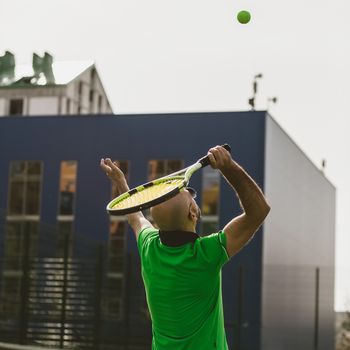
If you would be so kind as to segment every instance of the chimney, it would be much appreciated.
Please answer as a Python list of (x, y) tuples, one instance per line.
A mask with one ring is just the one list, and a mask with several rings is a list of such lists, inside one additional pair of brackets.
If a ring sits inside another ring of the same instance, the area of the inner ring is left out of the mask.
[(42, 74), (43, 75), (44, 75), (46, 79), (46, 84), (55, 84), (55, 80), (52, 67), (53, 61), (53, 56), (46, 52), (45, 53), (43, 57), (41, 57), (35, 53), (33, 53), (33, 59), (32, 63), (34, 74), (34, 75), (38, 80)]
[(0, 56), (0, 85), (9, 85), (14, 81), (15, 77), (15, 59), (14, 55), (10, 52), (6, 51), (4, 56)]

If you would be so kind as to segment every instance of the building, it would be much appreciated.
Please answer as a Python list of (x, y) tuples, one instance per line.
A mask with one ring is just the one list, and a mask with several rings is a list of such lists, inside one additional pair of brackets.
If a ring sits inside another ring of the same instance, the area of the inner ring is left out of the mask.
[[(81, 245), (80, 241), (88, 237), (107, 245), (109, 266), (104, 283), (117, 286), (116, 291), (102, 299), (106, 308), (102, 313), (99, 331), (103, 334), (103, 342), (114, 336), (110, 344), (125, 344), (125, 338), (138, 343), (140, 349), (149, 349), (150, 329), (140, 274), (135, 240), (124, 218), (109, 218), (105, 210), (107, 202), (115, 195), (113, 187), (99, 168), (100, 158), (109, 156), (118, 161), (133, 186), (191, 164), (207, 152), (211, 146), (227, 142), (231, 145), (233, 157), (239, 162), (263, 189), (272, 208), (267, 220), (250, 244), (229, 262), (223, 269), (223, 291), (226, 331), (230, 349), (279, 350), (312, 349), (325, 350), (334, 349), (334, 259), (335, 225), (335, 188), (267, 112), (177, 113), (176, 114), (56, 116), (27, 118), (9, 117), (0, 118), (0, 207), (4, 210), (5, 229), (0, 230), (0, 239), (3, 243), (3, 256), (7, 255), (7, 242), (17, 231), (16, 242), (29, 236), (37, 242), (48, 237), (40, 233), (40, 222), (80, 238), (70, 241), (72, 257)], [(198, 202), (202, 208), (203, 218), (198, 229), (203, 235), (222, 228), (228, 220), (240, 213), (240, 208), (233, 192), (217, 172), (208, 167), (191, 177), (191, 185), (199, 191)], [(14, 284), (24, 275), (3, 265), (2, 284)], [(18, 244), (16, 250), (24, 246)]]
[(346, 312), (336, 312), (336, 350), (345, 350), (349, 349), (350, 345), (350, 329), (349, 331), (350, 323), (350, 312), (348, 311)]
[(33, 116), (44, 115), (93, 114), (101, 114), (113, 112), (99, 75), (93, 62), (88, 61), (84, 62), (75, 61), (69, 62), (54, 62), (53, 58), (47, 51), (42, 58), (34, 53), (33, 58), (32, 65), (16, 65), (14, 56), (11, 52), (6, 51), (5, 55), (0, 58), (0, 116), (13, 115)]

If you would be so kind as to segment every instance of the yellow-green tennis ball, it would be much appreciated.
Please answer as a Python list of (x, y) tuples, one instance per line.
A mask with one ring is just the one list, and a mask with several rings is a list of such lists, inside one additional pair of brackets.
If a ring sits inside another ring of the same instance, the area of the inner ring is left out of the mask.
[(251, 18), (251, 16), (249, 12), (244, 10), (242, 11), (240, 11), (237, 15), (237, 19), (241, 24), (245, 24), (249, 23), (249, 22)]

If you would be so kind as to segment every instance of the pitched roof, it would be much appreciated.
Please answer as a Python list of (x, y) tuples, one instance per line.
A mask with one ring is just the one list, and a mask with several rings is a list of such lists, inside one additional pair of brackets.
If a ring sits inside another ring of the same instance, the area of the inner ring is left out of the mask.
[(52, 70), (54, 79), (54, 83), (47, 83), (45, 75), (40, 75), (39, 79), (35, 79), (34, 72), (32, 65), (16, 65), (15, 68), (14, 80), (10, 81), (2, 81), (2, 84), (0, 84), (0, 88), (7, 88), (43, 86), (47, 86), (66, 85), (73, 80), (87, 69), (95, 64), (91, 60), (89, 61), (58, 61), (53, 62), (52, 66)]

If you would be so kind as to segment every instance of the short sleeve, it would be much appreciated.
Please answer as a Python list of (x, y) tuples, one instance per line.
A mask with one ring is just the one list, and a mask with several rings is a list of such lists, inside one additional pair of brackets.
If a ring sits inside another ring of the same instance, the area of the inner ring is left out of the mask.
[(143, 248), (150, 240), (156, 236), (158, 236), (158, 230), (153, 227), (146, 227), (139, 232), (137, 242), (138, 250), (140, 254), (140, 256), (143, 249)]
[(200, 238), (200, 247), (202, 255), (204, 260), (216, 269), (221, 269), (225, 263), (227, 263), (230, 259), (226, 249), (226, 236), (223, 230), (218, 232), (210, 235)]

